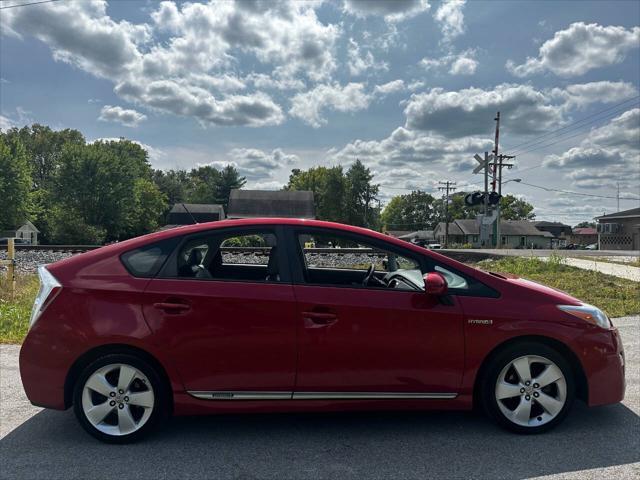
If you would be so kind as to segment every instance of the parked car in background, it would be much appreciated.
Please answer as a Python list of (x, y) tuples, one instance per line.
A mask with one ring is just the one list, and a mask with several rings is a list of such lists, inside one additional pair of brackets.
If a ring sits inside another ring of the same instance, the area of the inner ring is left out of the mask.
[(442, 248), (441, 244), (435, 243), (431, 244), (428, 244), (427, 247), (428, 249), (433, 250), (440, 249)]
[(596, 243), (588, 245), (584, 248), (587, 250), (598, 250), (598, 244)]
[[(34, 405), (61, 410), (72, 407), (83, 429), (102, 441), (118, 443), (139, 439), (168, 416), (236, 412), (365, 410), (378, 409), (435, 409), (468, 410), (478, 403), (499, 425), (519, 433), (539, 433), (553, 428), (567, 416), (575, 397), (593, 406), (620, 402), (625, 392), (624, 353), (618, 332), (604, 312), (564, 293), (523, 279), (480, 271), (419, 246), (362, 228), (320, 221), (271, 218), (212, 222), (173, 229), (123, 241), (39, 268), (41, 288), (34, 304), (28, 333), (20, 351), (20, 371), (26, 395)], [(321, 252), (305, 245), (333, 245)], [(249, 245), (243, 253), (232, 245)]]

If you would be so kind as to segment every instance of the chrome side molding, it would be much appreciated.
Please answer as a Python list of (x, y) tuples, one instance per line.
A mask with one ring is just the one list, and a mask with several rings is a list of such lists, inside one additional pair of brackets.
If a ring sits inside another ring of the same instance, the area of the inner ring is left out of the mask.
[(192, 396), (200, 399), (209, 400), (288, 400), (292, 399), (293, 392), (273, 391), (187, 391)]
[(190, 395), (196, 398), (206, 400), (400, 400), (423, 399), (453, 399), (457, 397), (457, 393), (418, 393), (410, 392), (406, 393), (400, 392), (299, 392), (277, 391), (187, 391)]
[(397, 399), (452, 399), (458, 396), (454, 393), (418, 393), (386, 392), (294, 392), (292, 398), (295, 400), (371, 400)]

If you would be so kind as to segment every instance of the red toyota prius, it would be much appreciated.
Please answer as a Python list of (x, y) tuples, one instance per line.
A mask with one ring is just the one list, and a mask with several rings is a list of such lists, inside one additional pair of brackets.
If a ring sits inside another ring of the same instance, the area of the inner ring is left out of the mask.
[(124, 442), (138, 439), (169, 415), (239, 412), (411, 409), (470, 409), (477, 403), (502, 426), (520, 433), (538, 433), (554, 427), (567, 415), (575, 396), (592, 406), (621, 402), (625, 392), (624, 355), (619, 333), (601, 310), (559, 291), (522, 279), (482, 272), (424, 248), (365, 229), (328, 222), (288, 219), (231, 220), (186, 226), (125, 241), (39, 268), (41, 288), (34, 305), (29, 332), (20, 352), (20, 370), (25, 391), (32, 404), (53, 409), (73, 408), (80, 423), (90, 434), (106, 442)]

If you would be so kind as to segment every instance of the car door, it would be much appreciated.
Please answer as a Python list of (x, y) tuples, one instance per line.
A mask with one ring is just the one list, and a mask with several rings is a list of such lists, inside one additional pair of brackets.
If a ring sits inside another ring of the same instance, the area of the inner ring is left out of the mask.
[(151, 280), (145, 292), (144, 314), (159, 344), (171, 355), (186, 388), (204, 398), (261, 398), (290, 397), (295, 375), (296, 355), (296, 329), (297, 311), (286, 258), (278, 247), (281, 241), (280, 228), (244, 229), (217, 229), (183, 239), (181, 244), (168, 259), (160, 275)]
[[(292, 261), (295, 294), (298, 302), (298, 369), (294, 398), (379, 398), (391, 394), (391, 398), (454, 398), (459, 389), (464, 363), (463, 315), (456, 297), (450, 297), (444, 302), (421, 291), (361, 285), (367, 266), (374, 262), (380, 268), (420, 268), (423, 261), (413, 253), (388, 244), (334, 230), (293, 228), (288, 231)], [(305, 242), (317, 248), (304, 248)], [(421, 278), (419, 269), (416, 274)]]

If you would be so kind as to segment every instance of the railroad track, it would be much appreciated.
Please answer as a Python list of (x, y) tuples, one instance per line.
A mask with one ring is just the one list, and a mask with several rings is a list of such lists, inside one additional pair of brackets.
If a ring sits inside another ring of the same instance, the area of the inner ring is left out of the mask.
[(15, 245), (16, 251), (40, 251), (63, 252), (79, 253), (88, 251), (96, 249), (102, 247), (99, 245), (29, 245), (19, 244)]

